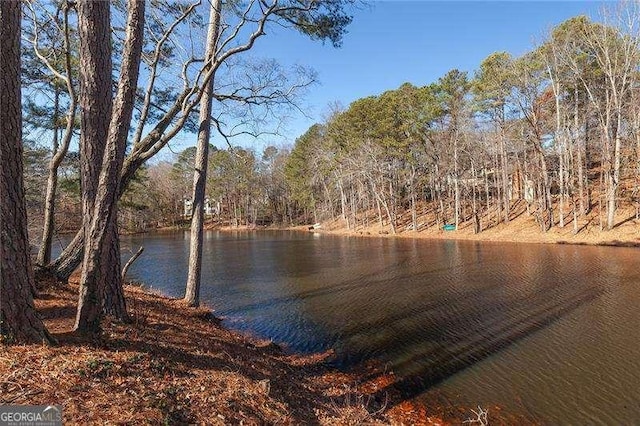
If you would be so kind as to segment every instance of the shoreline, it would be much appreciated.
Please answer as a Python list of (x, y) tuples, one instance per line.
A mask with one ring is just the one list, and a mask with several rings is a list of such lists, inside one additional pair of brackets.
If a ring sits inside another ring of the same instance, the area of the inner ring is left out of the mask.
[[(183, 302), (134, 285), (125, 285), (125, 295), (132, 322), (125, 324), (105, 318), (101, 336), (83, 339), (72, 332), (78, 287), (73, 277), (69, 284), (51, 281), (39, 281), (40, 295), (35, 304), (47, 327), (58, 342), (57, 346), (35, 345), (7, 345), (0, 360), (0, 404), (62, 405), (65, 424), (107, 423), (200, 424), (362, 424), (428, 424), (441, 425), (459, 422), (468, 416), (468, 409), (453, 406), (444, 398), (438, 408), (429, 408), (393, 393), (394, 374), (373, 363), (365, 363), (347, 371), (341, 371), (328, 365), (332, 352), (303, 355), (282, 350), (279, 346), (224, 327), (208, 307), (186, 308)], [(388, 388), (384, 402), (374, 396)]]
[(623, 247), (632, 248), (640, 247), (640, 220), (632, 216), (624, 216), (612, 230), (600, 230), (598, 225), (594, 224), (593, 218), (584, 218), (579, 225), (580, 232), (573, 234), (573, 226), (570, 221), (562, 228), (555, 226), (545, 233), (540, 230), (533, 217), (524, 213), (519, 215), (506, 224), (501, 223), (474, 235), (472, 224), (468, 222), (462, 223), (459, 230), (447, 231), (432, 226), (418, 231), (409, 230), (406, 225), (398, 229), (396, 235), (392, 234), (389, 226), (382, 227), (377, 224), (369, 226), (359, 226), (355, 229), (348, 229), (344, 220), (340, 219), (321, 223), (321, 229), (309, 230), (307, 225), (294, 227), (289, 229), (330, 235), (375, 238), (400, 238), (434, 240), (452, 240), (521, 243), (534, 244), (550, 244), (592, 246)]
[[(311, 224), (287, 226), (272, 225), (268, 226), (222, 226), (216, 223), (205, 223), (204, 229), (225, 232), (272, 231), (298, 231), (339, 236), (377, 238), (401, 238), (435, 240), (450, 240), (546, 244), (619, 247), (635, 248), (640, 246), (640, 219), (635, 219), (635, 212), (622, 210), (619, 215), (617, 225), (611, 230), (600, 230), (595, 212), (578, 220), (578, 233), (574, 234), (573, 222), (567, 219), (564, 227), (559, 227), (557, 221), (551, 229), (546, 232), (540, 230), (533, 216), (521, 211), (507, 224), (501, 223), (491, 226), (477, 234), (473, 234), (473, 226), (471, 222), (462, 222), (459, 230), (445, 231), (432, 224), (417, 231), (409, 230), (407, 222), (407, 212), (398, 217), (404, 226), (398, 226), (396, 235), (392, 233), (389, 225), (381, 226), (377, 224), (366, 226), (359, 225), (354, 229), (347, 229), (346, 221), (339, 219), (321, 222), (320, 229), (310, 230)], [(146, 232), (170, 232), (190, 229), (181, 226), (151, 229)], [(425, 216), (419, 217), (420, 226), (425, 224), (430, 218)]]
[[(565, 216), (565, 227), (560, 227), (557, 217), (552, 228), (545, 232), (540, 229), (533, 216), (528, 214), (522, 205), (512, 211), (511, 220), (507, 223), (489, 224), (483, 223), (484, 231), (474, 234), (472, 221), (461, 222), (459, 230), (446, 231), (437, 227), (432, 213), (425, 213), (418, 215), (419, 231), (410, 230), (410, 212), (399, 213), (396, 234), (393, 234), (389, 225), (380, 226), (375, 217), (370, 214), (366, 220), (359, 218), (358, 226), (354, 229), (348, 229), (345, 219), (337, 219), (320, 222), (320, 229), (308, 229), (313, 225), (274, 225), (262, 226), (246, 225), (232, 226), (210, 221), (204, 223), (204, 230), (226, 232), (273, 231), (296, 231), (341, 236), (358, 237), (477, 241), (537, 244), (549, 244), (618, 247), (635, 248), (640, 247), (640, 217), (636, 218), (636, 211), (629, 207), (619, 209), (616, 226), (611, 230), (600, 230), (599, 215), (595, 209), (588, 214), (578, 218), (577, 224), (578, 233), (574, 233), (573, 219)], [(121, 233), (121, 236), (129, 236), (168, 232), (189, 231), (188, 223), (178, 225), (153, 228), (142, 231)], [(366, 221), (368, 226), (362, 225)]]
[(401, 239), (428, 240), (461, 241), (496, 243), (531, 244), (549, 244), (582, 246), (601, 247), (612, 247), (635, 248), (640, 247), (640, 239), (636, 240), (620, 240), (616, 239), (612, 240), (602, 239), (595, 240), (574, 238), (572, 239), (554, 235), (550, 237), (543, 236), (539, 238), (521, 239), (516, 236), (511, 237), (490, 235), (459, 233), (455, 233), (458, 231), (439, 231), (426, 233), (426, 232), (407, 231), (396, 234), (378, 233), (373, 233), (369, 230), (358, 231), (342, 229), (321, 229), (310, 231), (293, 227), (286, 230), (304, 232), (308, 232), (326, 235), (351, 237), (372, 238)]

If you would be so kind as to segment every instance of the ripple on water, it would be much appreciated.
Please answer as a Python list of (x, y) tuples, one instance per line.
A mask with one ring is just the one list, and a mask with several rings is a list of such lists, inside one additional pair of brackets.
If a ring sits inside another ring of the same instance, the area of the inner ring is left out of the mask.
[[(503, 406), (515, 412), (523, 412), (547, 424), (632, 424), (640, 419), (640, 281), (638, 249), (468, 242), (346, 238), (275, 232), (267, 233), (208, 234), (204, 261), (202, 299), (227, 318), (227, 324), (304, 352), (335, 348), (339, 365), (347, 366), (373, 357), (390, 366), (405, 379), (407, 395), (447, 393), (455, 404), (473, 407), (479, 404)], [(131, 247), (145, 245), (145, 255), (132, 266), (131, 276), (171, 295), (182, 295), (187, 266), (188, 234), (167, 234), (124, 239)]]

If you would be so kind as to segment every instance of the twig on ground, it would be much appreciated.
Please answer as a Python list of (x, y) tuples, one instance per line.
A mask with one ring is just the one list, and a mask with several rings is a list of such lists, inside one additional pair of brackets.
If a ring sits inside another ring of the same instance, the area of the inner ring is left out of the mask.
[(468, 419), (462, 422), (472, 424), (477, 423), (481, 425), (482, 426), (487, 426), (488, 424), (488, 409), (484, 410), (478, 405), (478, 411), (471, 409), (472, 412), (476, 415), (476, 419), (470, 418), (466, 418)]

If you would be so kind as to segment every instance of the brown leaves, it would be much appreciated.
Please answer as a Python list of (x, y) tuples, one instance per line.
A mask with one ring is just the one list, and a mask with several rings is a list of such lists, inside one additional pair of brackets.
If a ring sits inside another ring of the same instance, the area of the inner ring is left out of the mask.
[[(61, 344), (55, 348), (39, 345), (5, 347), (0, 357), (0, 403), (41, 404), (62, 404), (66, 424), (98, 423), (173, 424), (252, 424), (349, 423), (350, 419), (371, 418), (364, 407), (351, 405), (344, 410), (340, 409), (346, 385), (355, 382), (355, 376), (330, 370), (321, 364), (331, 353), (308, 356), (287, 355), (274, 343), (252, 341), (222, 328), (207, 309), (186, 309), (180, 301), (146, 293), (127, 285), (126, 294), (134, 323), (126, 325), (110, 319), (104, 320), (102, 336), (95, 340), (78, 339), (72, 332), (76, 292), (74, 285), (42, 286), (43, 297), (35, 302), (47, 325)], [(353, 401), (359, 401), (353, 389), (348, 388)]]

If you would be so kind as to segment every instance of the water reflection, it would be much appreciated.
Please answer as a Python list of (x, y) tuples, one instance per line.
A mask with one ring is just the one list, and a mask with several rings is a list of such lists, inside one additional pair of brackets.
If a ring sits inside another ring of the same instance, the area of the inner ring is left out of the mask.
[[(634, 249), (336, 237), (303, 233), (249, 232), (225, 233), (209, 232), (205, 243), (202, 297), (232, 327), (286, 344), (295, 351), (310, 352), (334, 348), (336, 365), (348, 366), (373, 357), (389, 364), (402, 379), (378, 393), (381, 399), (388, 391), (408, 397), (442, 391), (458, 396), (459, 403), (501, 405), (518, 409), (524, 405), (542, 421), (578, 423), (627, 423), (640, 417), (640, 343), (637, 284), (640, 279), (635, 260), (638, 252)], [(131, 277), (148, 283), (173, 296), (182, 296), (188, 258), (188, 233), (133, 236), (122, 241), (134, 247), (145, 245), (145, 255), (131, 268)]]

